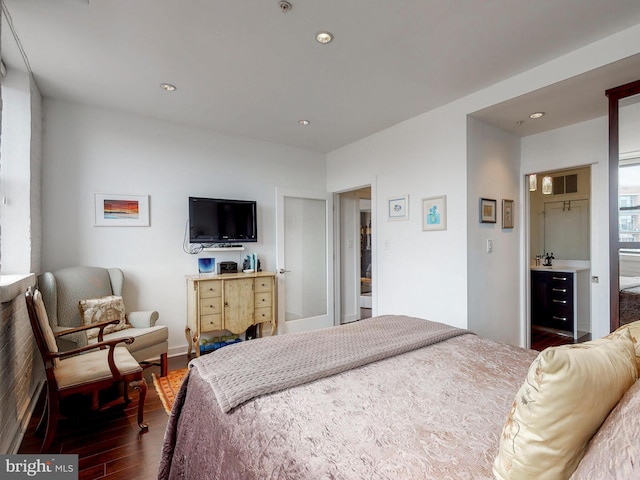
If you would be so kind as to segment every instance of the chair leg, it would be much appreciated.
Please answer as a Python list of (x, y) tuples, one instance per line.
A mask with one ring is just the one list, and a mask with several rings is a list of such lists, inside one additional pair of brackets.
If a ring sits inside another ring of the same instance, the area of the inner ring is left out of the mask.
[(48, 451), (53, 441), (59, 417), (58, 404), (59, 400), (56, 395), (53, 399), (48, 391), (47, 398), (47, 404), (46, 408), (47, 414), (47, 422), (45, 438), (41, 447), (41, 453), (49, 453)]
[(129, 395), (129, 388), (130, 384), (129, 383), (125, 381), (123, 387), (123, 395), (125, 404), (127, 404), (131, 402), (131, 399)]
[(48, 392), (44, 392), (46, 397), (45, 400), (42, 414), (38, 424), (34, 433), (38, 436), (42, 436), (45, 428), (47, 424), (48, 414)]
[(162, 377), (167, 376), (168, 370), (168, 366), (167, 353), (163, 353), (160, 357), (161, 363), (161, 375)]
[(138, 423), (139, 427), (143, 432), (148, 430), (148, 425), (143, 421), (144, 413), (144, 406), (146, 398), (147, 388), (147, 384), (144, 378), (140, 378), (142, 379), (131, 382), (130, 385), (139, 392), (138, 415)]

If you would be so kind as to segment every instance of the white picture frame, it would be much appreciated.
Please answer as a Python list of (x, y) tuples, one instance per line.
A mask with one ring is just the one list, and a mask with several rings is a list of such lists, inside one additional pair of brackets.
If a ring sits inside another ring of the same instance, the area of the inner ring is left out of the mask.
[(405, 195), (401, 195), (390, 197), (388, 199), (388, 221), (409, 220), (409, 195), (407, 194)]
[(134, 195), (94, 193), (94, 226), (149, 226), (149, 195)]
[(422, 230), (426, 231), (447, 230), (447, 224), (446, 195), (442, 195), (440, 196), (430, 197), (422, 199)]

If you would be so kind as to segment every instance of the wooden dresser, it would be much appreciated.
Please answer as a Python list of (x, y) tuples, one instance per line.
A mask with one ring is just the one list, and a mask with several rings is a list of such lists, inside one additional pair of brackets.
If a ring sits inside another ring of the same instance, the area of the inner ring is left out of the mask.
[(203, 333), (225, 331), (237, 334), (244, 333), (251, 325), (258, 325), (261, 336), (264, 323), (271, 323), (271, 335), (275, 334), (277, 323), (275, 305), (275, 272), (246, 273), (212, 275), (186, 275), (188, 308), (185, 332), (188, 344), (188, 355), (194, 345), (197, 357), (200, 353), (199, 341)]

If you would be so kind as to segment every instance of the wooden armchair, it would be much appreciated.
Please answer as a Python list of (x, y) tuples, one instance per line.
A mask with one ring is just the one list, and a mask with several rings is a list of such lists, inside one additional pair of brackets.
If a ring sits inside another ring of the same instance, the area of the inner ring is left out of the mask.
[[(139, 391), (138, 416), (138, 425), (142, 431), (147, 431), (148, 427), (143, 421), (143, 417), (147, 386), (142, 374), (142, 368), (125, 347), (115, 345), (121, 343), (130, 344), (135, 340), (131, 337), (103, 341), (103, 329), (118, 320), (103, 322), (67, 330), (54, 335), (50, 325), (40, 291), (30, 289), (26, 294), (26, 302), (31, 325), (37, 345), (44, 363), (46, 374), (47, 399), (44, 412), (37, 430), (41, 432), (46, 417), (46, 433), (40, 452), (46, 452), (52, 444), (60, 414), (60, 401), (71, 394), (92, 394), (92, 409), (98, 409), (99, 403), (98, 392), (111, 387), (117, 382), (124, 381), (124, 399), (126, 403), (130, 402), (128, 391), (129, 386)], [(56, 337), (96, 327), (100, 329), (97, 343), (63, 352), (58, 351)]]

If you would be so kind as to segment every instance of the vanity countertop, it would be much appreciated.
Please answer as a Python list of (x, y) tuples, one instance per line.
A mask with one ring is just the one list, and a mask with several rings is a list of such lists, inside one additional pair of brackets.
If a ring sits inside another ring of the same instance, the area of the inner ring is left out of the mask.
[(561, 265), (545, 266), (541, 265), (539, 266), (531, 265), (530, 268), (531, 271), (550, 271), (565, 272), (574, 273), (580, 271), (589, 270), (589, 267), (581, 266), (573, 266)]

